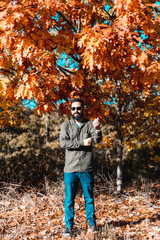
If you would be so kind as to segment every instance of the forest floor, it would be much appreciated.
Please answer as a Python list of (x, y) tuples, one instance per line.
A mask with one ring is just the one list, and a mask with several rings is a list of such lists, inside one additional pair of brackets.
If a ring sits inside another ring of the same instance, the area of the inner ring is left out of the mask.
[[(142, 184), (140, 188), (134, 187), (126, 187), (121, 195), (114, 194), (114, 187), (111, 183), (95, 186), (95, 198), (97, 225), (99, 230), (96, 235), (87, 234), (87, 224), (85, 218), (85, 211), (84, 200), (80, 189), (77, 195), (75, 206), (75, 219), (74, 234), (72, 238), (76, 240), (81, 239), (96, 239), (101, 240), (105, 239), (112, 240), (127, 240), (131, 239), (138, 240), (145, 240), (149, 239), (160, 240), (160, 184), (154, 183), (146, 184)], [(1, 183), (0, 196), (0, 239), (5, 240), (28, 240), (32, 239), (36, 240), (43, 239), (53, 240), (58, 239), (64, 239), (63, 235), (64, 229), (64, 185), (62, 180), (51, 185), (46, 180), (44, 186), (45, 189), (42, 191), (32, 188), (19, 191), (20, 185)]]

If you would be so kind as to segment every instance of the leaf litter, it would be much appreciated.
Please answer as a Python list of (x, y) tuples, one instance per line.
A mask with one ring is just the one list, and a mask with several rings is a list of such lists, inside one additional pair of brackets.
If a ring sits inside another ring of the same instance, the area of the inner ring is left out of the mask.
[[(97, 234), (93, 235), (87, 233), (87, 223), (85, 217), (85, 212), (84, 199), (81, 191), (78, 192), (75, 203), (75, 218), (74, 235), (71, 239), (102, 239), (115, 240), (113, 239), (126, 240), (132, 239), (141, 240), (151, 239), (160, 240), (160, 198), (152, 190), (154, 184), (152, 184), (148, 193), (127, 188), (124, 193), (120, 195), (114, 194), (107, 194), (107, 192), (96, 192), (95, 199), (97, 223), (99, 231)], [(46, 182), (44, 193), (39, 192), (33, 188), (33, 189), (19, 191), (19, 186), (17, 185), (4, 184), (1, 188), (0, 197), (0, 239), (7, 240), (14, 240), (47, 239), (51, 240), (58, 239), (66, 239), (63, 237), (64, 227), (64, 185), (62, 180), (61, 182), (50, 185)], [(157, 183), (157, 190), (160, 187)]]

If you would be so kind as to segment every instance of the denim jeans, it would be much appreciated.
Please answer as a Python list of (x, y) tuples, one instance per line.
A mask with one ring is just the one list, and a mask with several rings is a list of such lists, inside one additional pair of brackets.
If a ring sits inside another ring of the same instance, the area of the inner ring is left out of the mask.
[(65, 227), (71, 227), (73, 226), (74, 218), (74, 206), (78, 181), (80, 181), (84, 197), (85, 201), (85, 206), (86, 218), (88, 222), (89, 225), (92, 226), (95, 224), (96, 216), (95, 218), (94, 200), (93, 193), (94, 181), (94, 177), (93, 172), (82, 172), (66, 173), (65, 171), (64, 175), (65, 189), (65, 200), (64, 204), (65, 208)]

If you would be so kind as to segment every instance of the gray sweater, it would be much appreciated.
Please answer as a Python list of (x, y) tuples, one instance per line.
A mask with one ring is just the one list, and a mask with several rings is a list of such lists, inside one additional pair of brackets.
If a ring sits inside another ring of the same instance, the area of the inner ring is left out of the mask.
[(60, 143), (61, 147), (65, 149), (65, 163), (64, 172), (79, 172), (92, 171), (93, 169), (93, 161), (92, 146), (84, 146), (83, 140), (87, 138), (91, 137), (94, 142), (94, 143), (98, 143), (101, 141), (102, 137), (101, 131), (96, 131), (93, 125), (91, 120), (86, 120), (84, 119), (80, 127), (79, 128), (77, 124), (72, 118), (71, 120), (64, 122), (61, 127), (60, 136)]

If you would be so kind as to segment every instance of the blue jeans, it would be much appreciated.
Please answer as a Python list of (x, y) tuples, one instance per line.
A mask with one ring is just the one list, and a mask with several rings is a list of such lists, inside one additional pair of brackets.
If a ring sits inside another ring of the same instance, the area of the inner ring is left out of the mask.
[(88, 222), (89, 225), (92, 226), (95, 224), (96, 216), (95, 218), (94, 199), (93, 195), (94, 181), (94, 177), (93, 172), (82, 172), (66, 173), (65, 171), (64, 175), (65, 189), (65, 203), (64, 201), (65, 209), (65, 227), (71, 227), (73, 226), (74, 216), (74, 206), (76, 194), (77, 189), (78, 181), (80, 181), (83, 192), (84, 197), (85, 201), (85, 206), (86, 218)]

